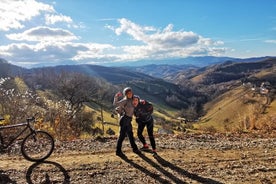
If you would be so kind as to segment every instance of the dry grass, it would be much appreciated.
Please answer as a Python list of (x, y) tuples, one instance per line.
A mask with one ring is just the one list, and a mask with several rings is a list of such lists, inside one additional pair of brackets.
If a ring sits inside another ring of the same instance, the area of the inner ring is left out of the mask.
[(15, 83), (20, 93), (24, 94), (29, 89), (25, 82), (20, 78), (18, 77), (17, 76), (14, 80)]
[(214, 132), (245, 131), (249, 131), (257, 129), (270, 129), (270, 130), (274, 128), (274, 122), (276, 118), (276, 103), (274, 100), (268, 107), (266, 104), (266, 97), (259, 95), (253, 96), (253, 92), (240, 86), (224, 94), (213, 101), (205, 105), (205, 109), (208, 113), (201, 119), (200, 123), (194, 125), (195, 129), (204, 130), (210, 132)]

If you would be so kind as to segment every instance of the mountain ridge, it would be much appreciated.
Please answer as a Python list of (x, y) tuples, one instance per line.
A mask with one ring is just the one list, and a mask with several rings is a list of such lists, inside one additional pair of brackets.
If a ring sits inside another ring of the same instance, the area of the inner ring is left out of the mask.
[[(117, 90), (126, 86), (130, 86), (134, 89), (135, 93), (139, 95), (144, 99), (152, 101), (160, 113), (166, 114), (172, 118), (177, 116), (187, 118), (191, 120), (195, 120), (207, 113), (203, 108), (204, 104), (213, 100), (228, 91), (247, 82), (252, 82), (257, 86), (266, 81), (270, 83), (272, 88), (276, 89), (275, 70), (276, 58), (266, 58), (258, 61), (243, 62), (227, 61), (220, 63), (203, 67), (196, 67), (189, 65), (149, 65), (141, 69), (146, 69), (139, 72), (135, 71), (141, 67), (133, 67), (134, 71), (127, 67), (109, 67), (97, 65), (63, 65), (47, 67), (28, 69), (20, 68), (20, 76), (24, 76), (27, 81), (33, 81), (30, 83), (41, 86), (41, 81), (45, 80), (45, 77), (50, 76), (54, 73), (71, 72), (79, 73), (103, 79), (112, 85), (113, 89), (109, 91), (109, 95), (110, 99), (103, 99), (110, 104), (110, 100)], [(0, 66), (8, 66), (18, 68), (17, 66), (4, 62)], [(154, 73), (147, 73), (151, 70), (161, 70)], [(40, 75), (39, 79), (35, 78)], [(159, 75), (160, 78), (155, 77)], [(272, 97), (276, 95), (274, 93)]]
[(131, 66), (136, 67), (155, 64), (164, 65), (192, 65), (196, 67), (204, 67), (210, 65), (221, 63), (226, 61), (243, 62), (252, 62), (265, 59), (267, 58), (271, 58), (276, 57), (276, 56), (265, 56), (261, 57), (241, 58), (227, 57), (207, 56), (198, 56), (196, 57), (189, 57), (178, 59), (166, 59), (160, 60), (142, 60), (130, 62), (120, 62), (105, 64), (102, 65), (107, 66), (116, 66), (118, 67), (123, 66), (121, 67)]

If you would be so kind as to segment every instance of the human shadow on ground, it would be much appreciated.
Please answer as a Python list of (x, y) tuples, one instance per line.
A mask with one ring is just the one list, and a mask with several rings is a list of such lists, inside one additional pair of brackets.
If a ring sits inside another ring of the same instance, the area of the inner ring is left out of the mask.
[(152, 172), (140, 165), (134, 162), (126, 157), (121, 157), (124, 161), (128, 163), (135, 168), (146, 174), (148, 176), (149, 176), (154, 179), (160, 182), (161, 183), (165, 183), (163, 184), (170, 183), (170, 181), (162, 178), (157, 174), (156, 174)]
[[(188, 183), (184, 181), (179, 178), (173, 174), (169, 172), (161, 166), (153, 161), (145, 155), (143, 154), (139, 154), (139, 155), (142, 159), (148, 163), (153, 167), (162, 173), (171, 180), (178, 184), (186, 184)], [(171, 183), (170, 181), (169, 183)]]
[[(212, 179), (208, 178), (205, 178), (200, 176), (196, 174), (191, 173), (173, 164), (168, 161), (167, 161), (160, 156), (159, 155), (155, 155), (154, 157), (157, 161), (159, 163), (164, 167), (167, 167), (174, 171), (175, 171), (181, 175), (182, 175), (198, 182), (202, 183), (219, 184), (223, 184), (222, 182), (216, 181)], [(141, 156), (141, 158), (142, 158), (146, 161), (154, 166), (157, 165), (159, 168), (159, 165), (158, 165), (154, 162), (145, 156)]]
[(44, 184), (51, 183), (55, 183), (70, 184), (70, 177), (68, 173), (64, 167), (58, 163), (50, 161), (46, 161), (42, 162), (38, 162), (31, 165), (28, 169), (26, 175), (26, 180), (28, 184), (41, 183), (46, 183)]
[(17, 182), (12, 180), (9, 176), (10, 175), (6, 174), (3, 170), (0, 170), (0, 183), (4, 183), (2, 184), (7, 183), (12, 184), (16, 184)]

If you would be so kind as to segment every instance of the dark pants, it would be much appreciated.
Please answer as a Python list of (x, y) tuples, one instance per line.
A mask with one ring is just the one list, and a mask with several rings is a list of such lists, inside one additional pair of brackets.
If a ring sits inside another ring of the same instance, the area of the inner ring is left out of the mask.
[(126, 136), (127, 135), (129, 139), (131, 146), (133, 150), (138, 150), (138, 148), (135, 142), (135, 140), (133, 134), (131, 120), (132, 122), (132, 118), (127, 116), (123, 116), (120, 120), (120, 134), (117, 142), (117, 146), (116, 150), (117, 152), (121, 152), (122, 144)]
[(138, 124), (138, 128), (137, 133), (139, 140), (144, 144), (142, 145), (146, 144), (146, 141), (143, 135), (143, 131), (146, 125), (147, 129), (147, 131), (149, 138), (152, 148), (152, 149), (156, 149), (156, 145), (153, 133), (153, 118), (149, 118), (151, 119), (145, 122), (137, 120), (136, 120)]

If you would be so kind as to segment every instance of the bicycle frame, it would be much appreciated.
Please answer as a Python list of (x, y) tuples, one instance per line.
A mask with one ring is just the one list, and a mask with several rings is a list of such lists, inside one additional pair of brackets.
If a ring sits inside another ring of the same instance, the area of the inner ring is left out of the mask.
[[(52, 153), (54, 149), (54, 139), (48, 132), (41, 130), (37, 130), (32, 126), (31, 122), (35, 122), (35, 118), (34, 117), (26, 119), (26, 122), (22, 123), (18, 123), (13, 125), (8, 125), (0, 126), (0, 153), (5, 152), (7, 148), (12, 147), (12, 144), (17, 140), (21, 140), (22, 137), (22, 141), (20, 144), (21, 152), (23, 157), (27, 160), (35, 162), (39, 162), (44, 160), (48, 158)], [(7, 136), (7, 142), (6, 140), (6, 136), (2, 137), (1, 133), (5, 129), (9, 130), (13, 128), (15, 128), (15, 130), (16, 131), (11, 134), (16, 136)], [(24, 127), (19, 129), (21, 130), (16, 129), (18, 127)], [(1, 121), (4, 118), (0, 118)]]
[[(36, 131), (30, 126), (30, 122), (35, 119), (31, 118), (33, 119), (27, 119), (27, 122), (15, 124), (13, 125), (6, 125), (0, 126), (0, 137), (1, 149), (5, 149), (7, 148), (16, 140), (26, 131), (29, 129), (31, 134), (32, 132)], [(4, 141), (4, 140), (1, 134), (1, 130), (6, 129), (14, 128), (19, 127), (23, 127), (21, 126), (26, 126), (23, 130), (19, 131), (18, 131), (17, 135), (10, 140), (9, 141), (9, 142), (5, 144)]]

